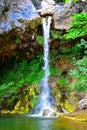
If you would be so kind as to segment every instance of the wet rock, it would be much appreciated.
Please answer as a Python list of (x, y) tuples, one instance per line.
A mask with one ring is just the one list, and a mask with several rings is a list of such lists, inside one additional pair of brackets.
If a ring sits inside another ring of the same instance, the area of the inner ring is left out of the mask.
[(60, 69), (61, 71), (61, 75), (64, 75), (62, 76), (67, 75), (67, 73), (69, 70), (70, 65), (71, 65), (68, 60), (69, 59), (62, 57), (64, 58), (60, 58), (57, 62), (56, 60), (55, 67), (56, 69)]
[(55, 112), (53, 112), (49, 115), (52, 116), (57, 116), (57, 113)]
[(15, 44), (8, 44), (4, 46), (2, 46), (2, 48), (0, 50), (0, 55), (5, 56), (6, 55), (7, 56), (14, 55), (15, 54), (14, 50), (16, 49), (17, 45)]
[(52, 77), (54, 78), (49, 79), (49, 85), (53, 88), (55, 88), (57, 84), (56, 81), (57, 83), (58, 77), (56, 76)]
[(57, 106), (57, 110), (59, 113), (63, 113), (63, 110), (61, 106), (59, 105)]
[(48, 107), (48, 109), (45, 109), (43, 112), (42, 116), (57, 116), (57, 112), (55, 110), (51, 111)]
[[(15, 28), (18, 28), (23, 29), (24, 32), (26, 26), (26, 22), (31, 20), (34, 19), (38, 18), (39, 16), (39, 15), (36, 10), (31, 0), (26, 0), (28, 1), (24, 0), (21, 0), (17, 1), (19, 0), (12, 1), (8, 0), (9, 3), (5, 2), (6, 1), (1, 0), (1, 2), (0, 6), (3, 8), (1, 13), (0, 22), (0, 33), (2, 34), (3, 32), (7, 32)], [(4, 2), (6, 3), (4, 5)], [(9, 9), (6, 9), (7, 8)]]
[(83, 110), (83, 109), (87, 109), (87, 96), (86, 94), (85, 98), (84, 98), (78, 102), (78, 109)]
[(51, 113), (50, 109), (46, 109), (44, 110), (42, 115), (45, 116), (49, 115), (50, 111)]
[(82, 2), (83, 3), (77, 3), (73, 6), (72, 7), (73, 11), (74, 10), (78, 13), (83, 12), (87, 12), (87, 4), (86, 4)]
[(41, 1), (40, 0), (34, 1), (36, 0), (32, 0), (34, 4), (36, 9), (38, 10), (41, 9)]
[(57, 29), (64, 30), (62, 29), (68, 30), (70, 27), (70, 23), (73, 22), (72, 15), (76, 14), (74, 13), (79, 13), (85, 11), (86, 13), (87, 9), (87, 4), (83, 3), (76, 3), (75, 5), (71, 7), (70, 4), (60, 4), (59, 6), (59, 4), (55, 6), (54, 17), (54, 28)]
[(43, 0), (41, 3), (41, 15), (48, 15), (46, 14), (52, 15), (54, 12), (55, 3), (54, 0)]

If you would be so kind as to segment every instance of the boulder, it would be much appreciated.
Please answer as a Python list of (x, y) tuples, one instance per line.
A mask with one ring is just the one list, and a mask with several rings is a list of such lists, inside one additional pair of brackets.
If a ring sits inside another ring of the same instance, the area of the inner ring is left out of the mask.
[(57, 113), (56, 112), (52, 112), (50, 116), (57, 116)]
[(86, 94), (85, 98), (81, 99), (78, 103), (78, 109), (83, 110), (83, 109), (87, 109), (87, 96)]
[(28, 1), (24, 0), (18, 0), (10, 1), (12, 0), (4, 1), (6, 0), (1, 0), (0, 7), (1, 7), (0, 14), (0, 34), (3, 34), (3, 32), (8, 32), (13, 29), (16, 28), (24, 29), (22, 30), (25, 31), (26, 23), (28, 21), (35, 19), (39, 17), (39, 15), (36, 10), (31, 0), (26, 0)]
[(48, 116), (51, 112), (50, 109), (46, 109), (44, 110), (42, 115), (44, 116)]
[(41, 15), (48, 15), (46, 14), (52, 15), (54, 12), (55, 3), (54, 0), (42, 0), (41, 5)]
[(76, 13), (79, 13), (85, 11), (83, 12), (87, 12), (87, 4), (80, 2), (82, 3), (76, 3), (75, 5), (71, 6), (69, 5), (71, 4), (60, 4), (56, 5), (54, 11), (55, 9), (53, 17), (54, 21), (54, 28), (57, 29), (64, 30), (62, 29), (68, 30), (70, 27), (71, 22), (73, 22), (72, 16)]
[(42, 116), (57, 116), (57, 111), (53, 110), (53, 111), (50, 109), (48, 108), (44, 110), (42, 114)]
[(37, 41), (35, 41), (36, 35), (39, 29), (38, 30), (38, 26), (41, 24), (41, 20), (40, 17), (31, 0), (0, 0), (0, 58), (1, 63), (6, 60), (3, 60), (3, 58), (6, 59), (8, 59), (4, 57), (6, 57), (11, 58), (12, 56), (25, 57), (28, 59), (31, 59), (35, 56), (33, 55), (39, 54), (40, 51), (42, 51), (41, 45), (37, 44)]
[(71, 16), (75, 13), (70, 7), (70, 6), (66, 4), (65, 5), (61, 4), (63, 5), (57, 5), (55, 6), (54, 17), (54, 28), (57, 29), (62, 29), (60, 30), (64, 29), (68, 30), (70, 28), (70, 24), (73, 20)]

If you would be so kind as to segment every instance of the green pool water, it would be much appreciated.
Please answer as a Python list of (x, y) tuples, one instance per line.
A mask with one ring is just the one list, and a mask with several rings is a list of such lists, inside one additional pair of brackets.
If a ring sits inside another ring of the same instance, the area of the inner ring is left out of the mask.
[(33, 117), (0, 117), (0, 130), (87, 130), (87, 123), (74, 121), (68, 119), (56, 118), (49, 118)]

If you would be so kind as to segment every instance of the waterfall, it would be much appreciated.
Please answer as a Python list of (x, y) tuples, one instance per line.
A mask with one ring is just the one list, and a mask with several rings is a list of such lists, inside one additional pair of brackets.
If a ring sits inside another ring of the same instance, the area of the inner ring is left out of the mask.
[(43, 31), (44, 43), (44, 47), (43, 45), (44, 49), (43, 48), (44, 52), (44, 56), (43, 58), (44, 64), (43, 68), (44, 70), (44, 77), (42, 79), (40, 84), (42, 88), (41, 93), (39, 99), (40, 100), (38, 105), (35, 106), (34, 110), (35, 114), (39, 116), (39, 115), (42, 116), (44, 111), (46, 110), (47, 111), (47, 115), (48, 117), (50, 113), (53, 112), (53, 108), (52, 108), (54, 100), (53, 99), (51, 95), (50, 94), (50, 88), (48, 82), (49, 77), (50, 73), (49, 68), (49, 45), (50, 31), (51, 17), (52, 16), (49, 16), (47, 21), (46, 22), (46, 18), (44, 18), (42, 19)]
[(42, 21), (43, 29), (44, 43), (44, 59), (43, 57), (44, 63), (44, 67), (43, 65), (44, 73), (45, 73), (41, 83), (42, 89), (42, 91), (40, 97), (41, 111), (45, 110), (46, 109), (51, 109), (52, 106), (50, 100), (51, 96), (50, 98), (50, 90), (48, 82), (49, 77), (50, 73), (49, 68), (49, 42), (50, 34), (49, 36), (50, 32), (50, 26), (51, 22), (51, 18), (49, 15), (48, 20), (47, 22), (45, 18), (44, 17)]

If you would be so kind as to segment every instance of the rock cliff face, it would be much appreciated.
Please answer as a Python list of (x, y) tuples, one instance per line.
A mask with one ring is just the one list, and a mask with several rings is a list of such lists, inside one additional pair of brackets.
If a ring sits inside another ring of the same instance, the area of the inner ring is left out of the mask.
[(24, 29), (22, 30), (25, 31), (26, 23), (26, 22), (39, 17), (39, 14), (37, 13), (35, 8), (31, 0), (26, 0), (28, 1), (24, 0), (18, 0), (20, 1), (16, 0), (7, 0), (9, 1), (2, 0), (1, 4), (0, 6), (1, 6), (0, 21), (0, 34), (5, 33), (3, 32), (8, 32), (13, 29), (16, 28)]
[[(40, 24), (40, 19), (39, 21), (38, 19), (40, 18), (40, 17), (35, 8), (31, 0), (10, 0), (4, 1), (6, 0), (1, 0), (0, 5), (0, 58), (2, 58), (6, 56), (10, 56), (8, 57), (15, 55), (13, 56), (28, 57), (26, 58), (30, 59), (32, 58), (34, 54), (38, 54), (41, 50), (40, 46), (37, 44), (35, 44), (34, 35), (35, 32), (37, 32), (37, 30), (34, 30), (37, 25), (37, 29), (38, 27), (39, 29), (38, 24)], [(29, 26), (30, 24), (31, 26), (31, 27)], [(34, 44), (31, 43), (33, 42)]]
[(62, 30), (63, 29), (68, 30), (70, 27), (70, 23), (73, 22), (72, 15), (76, 14), (74, 13), (87, 12), (87, 4), (83, 3), (76, 3), (75, 5), (71, 7), (70, 5), (69, 7), (69, 4), (56, 5), (55, 7), (54, 16), (54, 27), (55, 29), (59, 29)]
[[(42, 45), (39, 45), (37, 39), (37, 35), (42, 35), (42, 28), (41, 21), (42, 17), (46, 16), (47, 15), (52, 15), (53, 17), (53, 24), (51, 25), (55, 26), (53, 28), (62, 30), (66, 29), (65, 30), (70, 28), (70, 23), (72, 22), (72, 18), (71, 17), (74, 13), (78, 13), (83, 11), (87, 11), (87, 4), (83, 2), (84, 3), (78, 3), (71, 7), (67, 4), (54, 4), (56, 3), (52, 0), (46, 0), (40, 1), (38, 0), (39, 4), (36, 10), (35, 6), (31, 0), (6, 0), (1, 0), (0, 3), (0, 59), (4, 59), (2, 58), (5, 57), (18, 56), (22, 58), (25, 57), (29, 59), (32, 59), (33, 57), (41, 52), (42, 52)], [(59, 47), (57, 44), (56, 48), (58, 49)], [(53, 46), (54, 46), (52, 43), (50, 44)], [(38, 10), (39, 8), (39, 12)], [(37, 13), (38, 12), (40, 13)]]
[(41, 15), (53, 15), (54, 13), (55, 4), (54, 0), (43, 0), (41, 3)]

